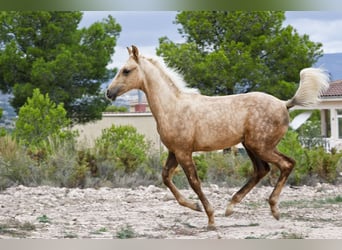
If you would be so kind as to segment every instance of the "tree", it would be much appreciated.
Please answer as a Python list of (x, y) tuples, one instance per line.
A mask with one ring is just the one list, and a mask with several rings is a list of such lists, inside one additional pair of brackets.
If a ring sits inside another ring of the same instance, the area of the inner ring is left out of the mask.
[(182, 25), (178, 32), (186, 39), (185, 43), (177, 44), (164, 37), (160, 38), (157, 54), (163, 57), (170, 66), (179, 69), (190, 86), (200, 89), (202, 93), (209, 95), (222, 95), (258, 91), (263, 91), (284, 99), (292, 96), (299, 80), (299, 72), (302, 68), (310, 66), (322, 55), (321, 43), (310, 42), (308, 35), (300, 36), (292, 26), (283, 27), (282, 24), (285, 19), (284, 12), (264, 11), (260, 12), (254, 11), (250, 12), (244, 11), (185, 11), (178, 13), (175, 23)]
[(46, 141), (49, 136), (55, 136), (59, 134), (63, 128), (67, 127), (70, 123), (70, 121), (66, 116), (67, 112), (64, 108), (62, 103), (57, 105), (50, 99), (48, 94), (42, 95), (39, 89), (33, 89), (33, 96), (28, 98), (26, 103), (19, 109), (19, 114), (14, 132), (15, 137), (23, 144), (29, 146), (36, 146), (40, 147), (42, 142)]
[(58, 104), (63, 103), (69, 117), (76, 123), (85, 122), (100, 118), (102, 112), (107, 105), (104, 95), (100, 93), (100, 85), (113, 76), (113, 70), (108, 70), (106, 67), (111, 58), (121, 29), (120, 25), (116, 23), (115, 19), (111, 16), (86, 28), (79, 29), (78, 25), (82, 18), (82, 12), (67, 12), (25, 11), (23, 12), (0, 12), (0, 90), (7, 92), (13, 92), (12, 106), (18, 111), (28, 97), (32, 95), (34, 89), (38, 87), (43, 94), (48, 93), (51, 100)]

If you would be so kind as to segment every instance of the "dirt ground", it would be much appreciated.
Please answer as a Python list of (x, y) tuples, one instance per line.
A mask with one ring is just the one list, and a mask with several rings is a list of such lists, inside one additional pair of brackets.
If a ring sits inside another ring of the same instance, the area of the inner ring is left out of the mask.
[[(314, 187), (304, 186), (294, 188), (287, 186), (283, 190), (280, 200), (281, 219), (278, 221), (273, 218), (266, 200), (272, 191), (272, 187), (256, 187), (240, 204), (235, 207), (235, 213), (228, 217), (224, 216), (225, 208), (229, 199), (239, 188), (220, 188), (215, 185), (203, 188), (215, 210), (215, 215), (217, 230), (213, 231), (207, 231), (207, 218), (204, 212), (198, 212), (179, 206), (168, 189), (151, 186), (132, 189), (126, 188), (71, 189), (43, 186), (34, 188), (21, 186), (13, 187), (0, 192), (0, 238), (37, 238), (41, 239), (62, 238), (110, 238), (178, 239), (342, 239), (342, 185), (336, 186), (321, 184)], [(181, 190), (189, 199), (198, 199), (192, 190)]]

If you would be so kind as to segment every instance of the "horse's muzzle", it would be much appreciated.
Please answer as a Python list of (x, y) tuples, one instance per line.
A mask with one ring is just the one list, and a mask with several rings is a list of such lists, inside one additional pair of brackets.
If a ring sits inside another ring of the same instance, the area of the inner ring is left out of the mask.
[(112, 88), (109, 88), (107, 89), (106, 96), (107, 98), (113, 101), (115, 101), (116, 97), (117, 97), (119, 92), (120, 92), (121, 88), (120, 86), (117, 86), (111, 89)]
[(113, 93), (108, 89), (107, 88), (106, 94), (106, 98), (112, 101), (114, 101), (115, 100), (117, 95), (115, 94), (117, 93)]

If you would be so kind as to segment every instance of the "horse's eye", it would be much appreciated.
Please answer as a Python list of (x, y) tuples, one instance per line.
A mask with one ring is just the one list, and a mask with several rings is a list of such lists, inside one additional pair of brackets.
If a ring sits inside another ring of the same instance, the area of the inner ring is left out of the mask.
[(123, 69), (122, 73), (126, 76), (130, 73), (130, 70), (126, 69)]

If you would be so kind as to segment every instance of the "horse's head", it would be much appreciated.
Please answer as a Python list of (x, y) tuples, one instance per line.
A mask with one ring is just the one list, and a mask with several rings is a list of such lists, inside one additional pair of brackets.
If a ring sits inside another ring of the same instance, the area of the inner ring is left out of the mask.
[(140, 89), (143, 83), (143, 75), (140, 70), (139, 63), (139, 52), (137, 47), (133, 46), (132, 45), (132, 49), (128, 47), (129, 58), (122, 68), (119, 71), (107, 89), (106, 96), (110, 99), (115, 101), (116, 97), (121, 95), (132, 89)]

